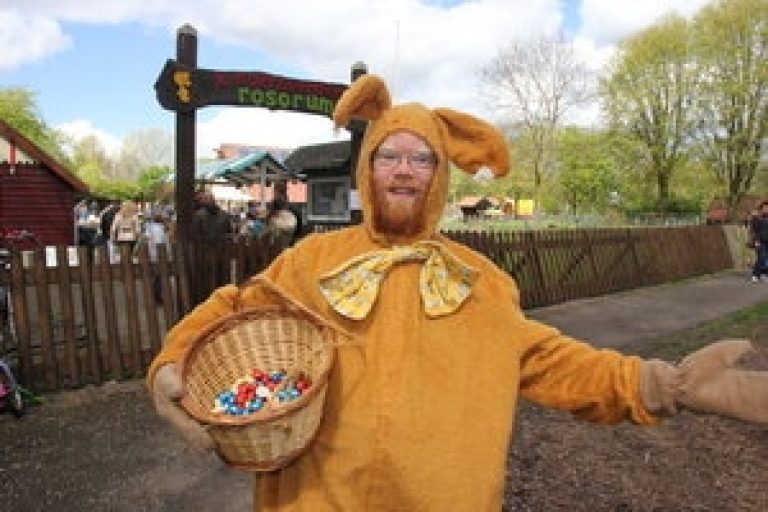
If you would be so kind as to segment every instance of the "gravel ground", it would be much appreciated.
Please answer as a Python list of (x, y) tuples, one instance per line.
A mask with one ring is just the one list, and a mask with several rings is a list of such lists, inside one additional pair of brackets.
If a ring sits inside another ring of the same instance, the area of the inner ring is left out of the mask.
[[(659, 511), (663, 510), (768, 511), (768, 429), (724, 418), (684, 412), (658, 427), (644, 428), (631, 425), (595, 426), (574, 420), (567, 414), (524, 403), (520, 408), (514, 441), (510, 452), (504, 510), (513, 511), (579, 510), (602, 511)], [(216, 458), (194, 453), (157, 419), (140, 383), (129, 382), (47, 398), (46, 405), (33, 409), (20, 421), (7, 414), (0, 417), (0, 435), (5, 441), (0, 449), (0, 494), (13, 511), (204, 511), (231, 512), (250, 510), (250, 475), (225, 468)]]
[(14, 505), (9, 509), (17, 512), (48, 511), (112, 511), (116, 512), (187, 511), (205, 511), (230, 512), (249, 510), (251, 498), (251, 475), (226, 468), (215, 456), (202, 455), (192, 450), (157, 417), (142, 382), (131, 381), (45, 396), (45, 405), (33, 407), (19, 420), (6, 413), (0, 417), (0, 437), (5, 441), (0, 448), (0, 494), (5, 502)]
[[(768, 511), (768, 428), (729, 419), (684, 412), (653, 429), (630, 425), (596, 426), (574, 420), (570, 415), (525, 403), (520, 406), (514, 439), (510, 450), (505, 505), (506, 511)], [(44, 404), (30, 409), (20, 420), (9, 414), (0, 414), (0, 509), (18, 512), (75, 511), (79, 512), (246, 511), (251, 509), (251, 475), (226, 468), (214, 455), (202, 455), (189, 449), (155, 414), (142, 382), (131, 381), (44, 396)], [(639, 344), (624, 343), (621, 350), (648, 356), (687, 351), (714, 339), (742, 334), (762, 321), (764, 337), (768, 343), (767, 303), (753, 315), (642, 340)], [(616, 321), (613, 327), (602, 324), (598, 327), (601, 334), (607, 329), (632, 329), (634, 316), (643, 314), (631, 297), (636, 296), (647, 302), (648, 291), (623, 296), (627, 302), (619, 307), (617, 297), (589, 301), (595, 312), (615, 311)], [(557, 318), (568, 319), (566, 307), (558, 307), (557, 312), (545, 312), (556, 326)], [(681, 289), (664, 287), (657, 300)], [(724, 302), (729, 299), (722, 286), (719, 293)], [(768, 367), (762, 359), (752, 367)], [(585, 320), (582, 333), (588, 332), (589, 324)], [(617, 313), (625, 310), (629, 320)]]

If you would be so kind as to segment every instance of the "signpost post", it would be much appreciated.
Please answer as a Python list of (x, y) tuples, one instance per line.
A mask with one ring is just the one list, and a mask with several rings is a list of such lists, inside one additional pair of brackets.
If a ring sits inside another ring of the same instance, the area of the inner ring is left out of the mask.
[[(196, 111), (192, 110), (176, 111), (176, 152), (175, 159), (176, 173), (175, 188), (176, 232), (180, 240), (188, 242), (192, 216), (195, 173)], [(196, 67), (197, 59), (197, 36), (196, 31), (191, 25), (184, 25), (177, 31), (177, 58), (179, 62), (188, 67), (192, 68)], [(179, 95), (183, 98), (188, 86), (181, 84), (178, 88)]]

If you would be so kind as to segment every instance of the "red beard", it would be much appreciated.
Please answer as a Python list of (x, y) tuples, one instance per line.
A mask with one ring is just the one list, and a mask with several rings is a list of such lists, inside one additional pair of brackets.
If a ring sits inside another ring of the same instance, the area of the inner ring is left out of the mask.
[(413, 236), (423, 229), (424, 223), (425, 190), (421, 189), (417, 184), (409, 180), (395, 180), (386, 184), (374, 184), (374, 198), (375, 224), (377, 231), (388, 235), (403, 236)]

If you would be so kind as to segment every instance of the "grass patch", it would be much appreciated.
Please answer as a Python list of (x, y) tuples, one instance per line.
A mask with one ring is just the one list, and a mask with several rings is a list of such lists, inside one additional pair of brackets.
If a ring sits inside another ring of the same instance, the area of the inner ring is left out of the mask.
[(678, 360), (696, 350), (715, 341), (731, 338), (749, 338), (763, 346), (768, 346), (768, 301), (712, 321), (704, 323), (696, 327), (658, 338), (650, 342), (643, 343), (634, 353), (647, 358), (657, 358), (672, 361)]

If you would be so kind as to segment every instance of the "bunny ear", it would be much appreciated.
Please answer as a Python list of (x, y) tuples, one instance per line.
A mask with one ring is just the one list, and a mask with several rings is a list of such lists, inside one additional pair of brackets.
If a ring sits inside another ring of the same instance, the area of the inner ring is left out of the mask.
[(356, 79), (342, 95), (335, 107), (333, 115), (334, 123), (336, 127), (346, 126), (352, 117), (371, 121), (379, 118), (382, 112), (391, 106), (391, 98), (385, 82), (376, 75), (366, 74)]
[(502, 177), (506, 175), (509, 169), (509, 149), (503, 136), (497, 129), (488, 123), (470, 115), (445, 108), (438, 108), (433, 111), (440, 127), (447, 157), (451, 161), (464, 171), (474, 175), (479, 179), (487, 179), (491, 177)]

